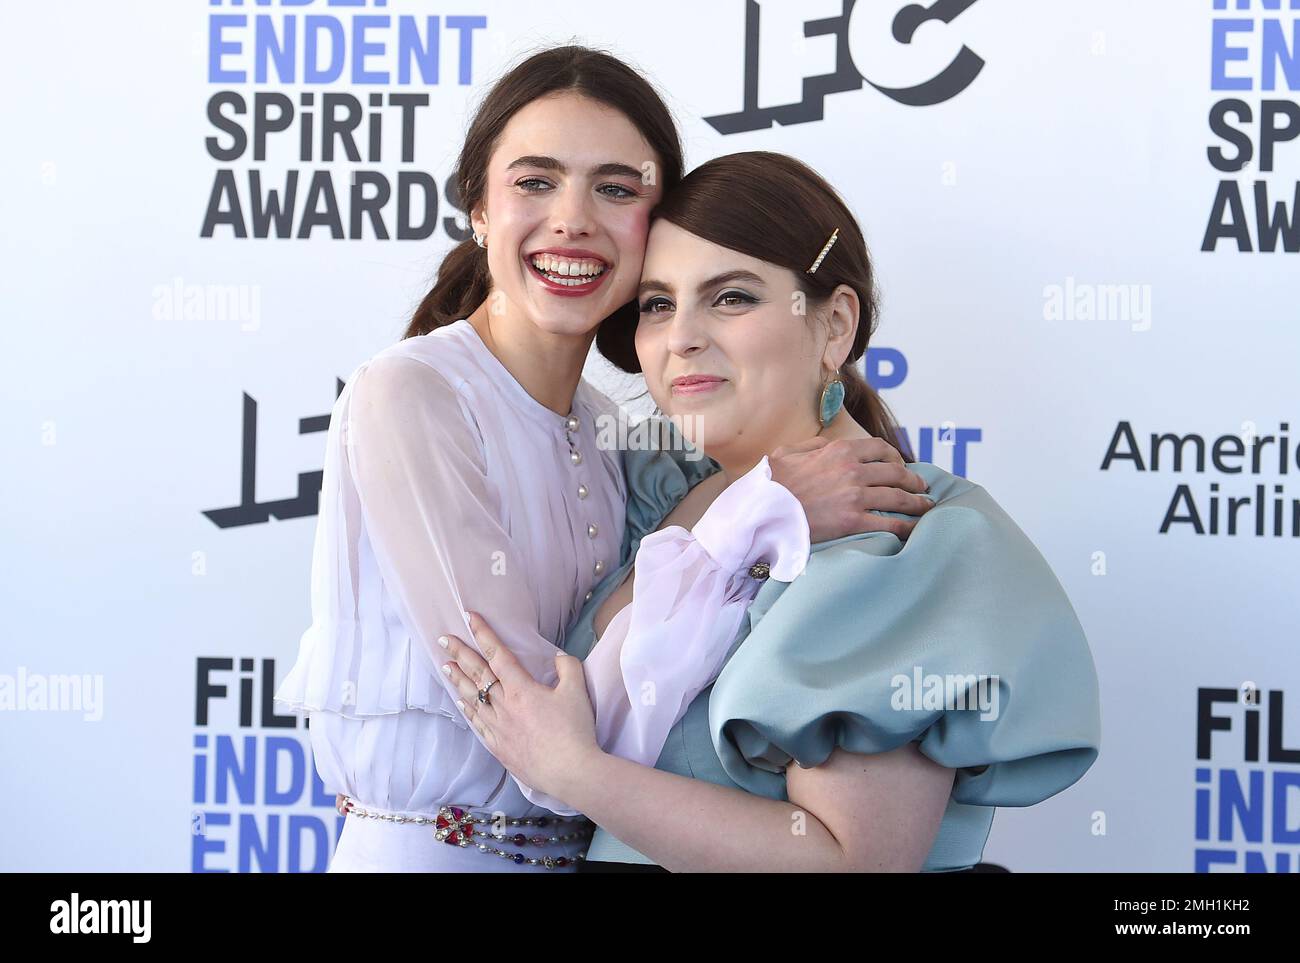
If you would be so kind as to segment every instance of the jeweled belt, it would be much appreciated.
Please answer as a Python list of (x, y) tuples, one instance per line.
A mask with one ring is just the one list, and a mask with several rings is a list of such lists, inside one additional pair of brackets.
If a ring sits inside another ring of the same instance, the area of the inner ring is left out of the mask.
[[(463, 848), (473, 845), (482, 853), (510, 860), (516, 864), (538, 866), (548, 869), (563, 868), (585, 858), (585, 852), (574, 857), (554, 856), (529, 857), (523, 852), (510, 852), (489, 844), (487, 839), (522, 846), (530, 844), (538, 847), (579, 841), (591, 835), (594, 825), (584, 818), (482, 816), (458, 806), (441, 806), (436, 816), (410, 816), (362, 808), (350, 797), (345, 796), (344, 811), (349, 815), (392, 822), (433, 826), (436, 840)], [(476, 828), (490, 825), (498, 828), (528, 826), (539, 829), (575, 827), (573, 831), (556, 835), (492, 832)]]

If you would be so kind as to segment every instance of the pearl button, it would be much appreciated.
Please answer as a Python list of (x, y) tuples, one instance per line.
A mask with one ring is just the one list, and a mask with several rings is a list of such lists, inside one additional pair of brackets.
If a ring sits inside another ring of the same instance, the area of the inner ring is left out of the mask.
[(576, 466), (581, 464), (582, 460), (581, 452), (575, 449), (571, 451), (571, 463)]
[(600, 575), (604, 570), (604, 564), (603, 560), (596, 560), (594, 567), (594, 571), (596, 575)]
[(585, 597), (585, 601), (588, 602), (593, 598), (594, 592), (592, 591), (588, 591)]
[(577, 431), (580, 426), (580, 422), (577, 416), (573, 415), (569, 415), (566, 421), (566, 429), (571, 432)]
[(581, 499), (585, 499), (588, 494), (588, 490), (586, 485), (580, 485), (577, 490), (577, 496)]
[(589, 538), (595, 538), (598, 533), (598, 528), (594, 523), (588, 525), (587, 532)]

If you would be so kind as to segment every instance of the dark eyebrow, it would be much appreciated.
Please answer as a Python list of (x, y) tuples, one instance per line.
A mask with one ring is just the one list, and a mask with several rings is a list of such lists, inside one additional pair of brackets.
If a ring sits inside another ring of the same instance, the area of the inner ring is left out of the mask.
[(703, 293), (709, 289), (735, 281), (741, 281), (756, 285), (762, 286), (766, 283), (760, 276), (748, 270), (736, 269), (715, 276), (701, 283), (697, 288), (697, 293)]
[[(697, 292), (702, 294), (715, 287), (735, 281), (741, 281), (760, 286), (766, 285), (761, 277), (748, 270), (738, 269), (722, 273), (710, 278), (698, 285)], [(673, 291), (672, 286), (663, 281), (652, 279), (647, 279), (641, 283), (638, 289), (638, 297), (644, 296), (649, 290)]]
[[(530, 167), (567, 173), (568, 167), (553, 156), (526, 155), (515, 159), (507, 167), (507, 171), (523, 167)], [(590, 176), (624, 176), (638, 179), (642, 179), (642, 171), (629, 165), (617, 162), (606, 162), (590, 169)]]

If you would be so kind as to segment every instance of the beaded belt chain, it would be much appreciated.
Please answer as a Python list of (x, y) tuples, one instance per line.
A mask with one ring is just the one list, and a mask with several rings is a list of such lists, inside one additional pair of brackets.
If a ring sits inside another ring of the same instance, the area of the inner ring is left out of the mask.
[[(437, 816), (406, 816), (361, 808), (348, 796), (343, 809), (350, 815), (393, 822), (434, 826), (435, 839), (464, 849), (475, 844), (479, 852), (509, 860), (516, 864), (538, 866), (548, 869), (563, 868), (585, 858), (585, 853), (574, 857), (554, 856), (530, 857), (521, 852), (511, 852), (491, 845), (485, 841), (475, 843), (475, 839), (511, 843), (516, 846), (534, 845), (540, 847), (545, 845), (575, 842), (591, 836), (593, 825), (585, 818), (537, 817), (515, 818), (476, 815), (461, 807), (440, 806)], [(529, 836), (522, 832), (512, 834), (488, 832), (475, 827), (495, 824), (499, 826), (527, 826), (545, 829), (553, 826), (558, 830), (569, 824), (576, 824), (575, 831), (557, 835), (536, 834)]]

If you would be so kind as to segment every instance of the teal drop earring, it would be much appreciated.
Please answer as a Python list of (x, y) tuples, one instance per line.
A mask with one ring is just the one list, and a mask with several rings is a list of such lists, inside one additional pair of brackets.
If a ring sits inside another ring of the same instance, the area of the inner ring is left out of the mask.
[(842, 408), (845, 392), (844, 385), (836, 373), (824, 387), (820, 396), (819, 409), (819, 421), (822, 428), (826, 428)]

